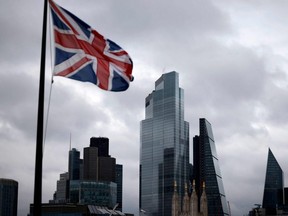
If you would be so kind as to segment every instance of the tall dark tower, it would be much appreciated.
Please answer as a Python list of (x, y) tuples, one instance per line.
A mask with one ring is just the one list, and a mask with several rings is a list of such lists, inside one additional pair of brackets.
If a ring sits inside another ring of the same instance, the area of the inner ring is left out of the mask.
[[(71, 206), (69, 207), (71, 203), (80, 205), (83, 210), (87, 208), (85, 205), (99, 206), (112, 209), (117, 205), (117, 210), (122, 210), (123, 180), (123, 166), (116, 164), (116, 159), (109, 155), (109, 138), (98, 138), (92, 137), (90, 140), (90, 147), (84, 148), (84, 160), (80, 159), (80, 152), (75, 149), (69, 150), (69, 167), (68, 165), (69, 172), (60, 174), (60, 178), (57, 182), (57, 189), (54, 195), (53, 203), (62, 204), (57, 206), (63, 210), (66, 205), (71, 211)], [(91, 207), (94, 213), (98, 212), (95, 207)], [(103, 215), (106, 210), (103, 210)]]
[(262, 205), (266, 210), (267, 215), (276, 215), (276, 209), (283, 206), (284, 181), (283, 172), (278, 162), (274, 156), (270, 148), (269, 147), (268, 156), (265, 183), (264, 190), (263, 201)]
[(98, 156), (101, 157), (109, 157), (109, 139), (105, 137), (91, 137), (90, 140), (90, 147), (97, 147), (98, 149)]
[(84, 148), (84, 180), (107, 181), (115, 182), (115, 178), (116, 174), (115, 171), (116, 163), (116, 159), (110, 156), (109, 153), (109, 139), (104, 137), (92, 137), (90, 140), (90, 147), (88, 147)]
[(116, 164), (116, 178), (115, 178), (117, 186), (117, 201), (118, 205), (117, 210), (118, 208), (121, 212), (122, 211), (123, 195), (123, 165), (119, 164)]
[(184, 90), (179, 87), (179, 74), (173, 71), (162, 75), (155, 83), (155, 90), (145, 98), (145, 118), (141, 123), (141, 131), (140, 140), (141, 144), (140, 155), (140, 195), (139, 206), (140, 210), (150, 216), (170, 216), (172, 212), (171, 208), (172, 198), (174, 191), (174, 182), (176, 182), (179, 196), (184, 196), (185, 183), (189, 182), (189, 123), (184, 120)]
[(0, 178), (0, 215), (3, 216), (17, 216), (18, 194), (18, 182), (14, 180), (10, 179), (4, 179)]
[[(215, 145), (214, 138), (211, 125), (206, 119), (202, 118), (199, 120), (200, 128), (200, 135), (193, 138), (193, 156), (194, 174), (197, 194), (202, 194), (202, 186), (204, 181), (206, 185), (206, 191), (208, 203), (208, 216), (218, 216), (229, 215), (227, 203), (224, 191), (223, 183), (222, 179)], [(200, 203), (200, 200), (197, 202)]]
[(84, 149), (83, 169), (83, 179), (86, 180), (91, 180), (98, 181), (98, 148), (96, 147), (87, 147), (85, 148)]
[(69, 179), (72, 180), (79, 180), (80, 178), (80, 162), (81, 164), (80, 156), (80, 152), (74, 148), (73, 149), (69, 151), (69, 158), (68, 167)]

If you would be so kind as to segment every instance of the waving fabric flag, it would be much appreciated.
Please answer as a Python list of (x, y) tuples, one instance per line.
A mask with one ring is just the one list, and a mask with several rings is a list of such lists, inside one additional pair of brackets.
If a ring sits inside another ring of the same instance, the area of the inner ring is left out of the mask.
[(111, 40), (107, 39), (93, 29), (87, 24), (71, 13), (58, 5), (51, 0), (49, 0), (52, 15), (55, 41), (55, 62), (54, 75), (66, 77), (81, 81), (92, 82), (102, 89), (112, 91), (125, 91), (129, 86), (129, 84), (133, 79), (132, 73), (133, 63), (127, 52)]

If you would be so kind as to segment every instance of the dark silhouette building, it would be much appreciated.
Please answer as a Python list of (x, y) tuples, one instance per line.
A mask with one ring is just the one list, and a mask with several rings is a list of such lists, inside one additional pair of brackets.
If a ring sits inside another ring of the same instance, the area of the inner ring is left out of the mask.
[(101, 157), (109, 157), (109, 139), (105, 137), (91, 137), (90, 140), (90, 147), (97, 147), (98, 149), (98, 155)]
[[(199, 136), (195, 136), (193, 139), (193, 165), (194, 169), (193, 176), (195, 178), (196, 190), (197, 194), (202, 194), (202, 186), (204, 181), (206, 185), (206, 191), (208, 203), (208, 216), (217, 216), (228, 215), (228, 208), (226, 199), (224, 191), (223, 183), (216, 151), (216, 147), (214, 142), (214, 138), (211, 125), (206, 119), (202, 118), (199, 121), (200, 132)], [(198, 200), (199, 206), (200, 204), (200, 200)]]
[(10, 179), (6, 179), (0, 178), (0, 215), (3, 216), (17, 216), (18, 196), (18, 182), (14, 180)]
[(117, 210), (118, 208), (121, 212), (122, 211), (123, 205), (122, 207), (123, 197), (123, 192), (122, 187), (123, 189), (123, 165), (117, 164), (116, 165), (116, 176), (115, 178), (117, 186), (117, 204), (118, 202)]
[(117, 209), (121, 211), (122, 207), (122, 203), (123, 185), (122, 181), (123, 175), (123, 165), (116, 165), (116, 159), (111, 157), (109, 154), (109, 139), (102, 137), (92, 137), (90, 140), (90, 147), (84, 148), (84, 152), (83, 159), (80, 158), (80, 152), (73, 148), (69, 153), (68, 172), (60, 174), (60, 178), (57, 182), (57, 189), (55, 193), (53, 201), (50, 203), (58, 204), (73, 203), (87, 205), (105, 206), (111, 208), (118, 204), (118, 208)]
[(174, 193), (174, 182), (177, 182), (177, 192), (180, 196), (184, 196), (185, 191), (184, 186), (189, 180), (189, 123), (184, 120), (184, 90), (179, 87), (179, 77), (178, 73), (173, 71), (162, 75), (155, 83), (155, 90), (145, 98), (145, 119), (141, 121), (140, 142), (141, 142), (140, 153), (140, 188), (139, 205), (140, 211), (151, 216), (171, 216), (171, 209), (172, 197)]
[(116, 159), (111, 157), (109, 154), (109, 140), (108, 138), (98, 137), (92, 137), (90, 140), (90, 147), (88, 147), (84, 148), (84, 174), (83, 176), (84, 180), (107, 181), (115, 182), (115, 180), (116, 172), (115, 174)]
[(86, 180), (91, 180), (98, 181), (98, 148), (96, 147), (87, 147), (85, 148), (84, 149), (83, 169), (83, 179)]
[(269, 215), (274, 215), (277, 213), (277, 209), (282, 207), (284, 203), (284, 177), (283, 172), (278, 162), (274, 156), (270, 148), (269, 148), (268, 152), (268, 156), (266, 172), (264, 191), (262, 207), (266, 210), (266, 214)]
[(80, 179), (80, 169), (81, 163), (80, 156), (80, 152), (74, 148), (73, 149), (69, 151), (68, 171), (69, 175), (69, 179), (71, 180), (75, 180)]

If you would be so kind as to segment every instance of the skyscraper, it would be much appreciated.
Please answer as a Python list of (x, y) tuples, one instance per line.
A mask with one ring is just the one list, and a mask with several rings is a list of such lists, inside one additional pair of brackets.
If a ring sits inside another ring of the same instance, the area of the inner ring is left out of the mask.
[(119, 164), (116, 164), (116, 176), (115, 178), (117, 186), (117, 204), (118, 202), (117, 210), (118, 208), (121, 212), (122, 211), (123, 195), (123, 165)]
[(283, 206), (284, 181), (283, 172), (279, 164), (273, 154), (270, 148), (269, 147), (268, 154), (268, 158), (267, 163), (266, 174), (264, 190), (263, 201), (262, 205), (266, 210), (267, 215), (275, 215), (276, 213), (276, 209)]
[(88, 147), (84, 148), (84, 180), (106, 181), (110, 181), (115, 182), (115, 180), (116, 172), (115, 174), (116, 159), (110, 156), (109, 153), (109, 139), (104, 137), (92, 137), (90, 140), (90, 147)]
[[(199, 121), (200, 131), (200, 135), (193, 138), (193, 156), (194, 174), (196, 186), (196, 190), (197, 194), (202, 194), (202, 185), (204, 181), (206, 185), (206, 191), (208, 203), (208, 216), (215, 216), (228, 215), (228, 208), (223, 185), (216, 149), (211, 125), (206, 119), (202, 118)], [(200, 203), (200, 200), (197, 202)]]
[(91, 137), (90, 140), (90, 147), (97, 147), (98, 149), (98, 156), (103, 157), (109, 157), (109, 139), (105, 137)]
[(73, 149), (69, 151), (68, 171), (69, 175), (69, 179), (72, 180), (79, 180), (80, 178), (80, 152), (74, 148)]
[(60, 174), (60, 178), (57, 182), (57, 187), (56, 194), (55, 192), (56, 197), (54, 198), (56, 203), (64, 203), (68, 201), (69, 197), (69, 173), (67, 172)]
[(75, 203), (97, 205), (101, 205), (112, 208), (118, 203), (118, 210), (122, 209), (123, 179), (123, 166), (116, 164), (116, 159), (109, 155), (109, 139), (104, 137), (92, 137), (90, 140), (90, 146), (85, 148), (84, 149), (84, 159), (80, 159), (80, 152), (74, 148), (69, 152), (68, 172), (60, 174), (60, 178), (57, 182), (57, 189), (54, 196), (54, 200), (50, 203)]
[(140, 140), (141, 144), (140, 155), (140, 198), (139, 202), (140, 211), (145, 212), (146, 215), (171, 216), (171, 208), (172, 198), (174, 191), (174, 181), (178, 186), (177, 188), (179, 196), (184, 196), (184, 188), (189, 179), (189, 123), (184, 120), (184, 91), (179, 86), (179, 77), (178, 73), (173, 71), (162, 75), (155, 83), (155, 90), (145, 98), (145, 119), (141, 121), (141, 131)]
[(14, 180), (10, 179), (4, 179), (0, 178), (0, 215), (3, 216), (17, 216), (18, 194), (18, 182)]
[(83, 169), (83, 176), (84, 180), (91, 180), (98, 181), (98, 148), (96, 147), (87, 147), (85, 148), (84, 149)]

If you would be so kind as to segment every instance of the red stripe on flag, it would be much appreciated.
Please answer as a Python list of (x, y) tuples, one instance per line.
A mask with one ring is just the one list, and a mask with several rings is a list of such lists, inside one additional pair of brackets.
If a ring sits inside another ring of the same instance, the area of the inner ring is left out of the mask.
[(62, 71), (57, 73), (57, 74), (54, 75), (58, 76), (66, 76), (73, 72), (77, 70), (84, 64), (90, 61), (91, 61), (91, 59), (84, 57), (86, 58), (83, 58), (74, 64)]

